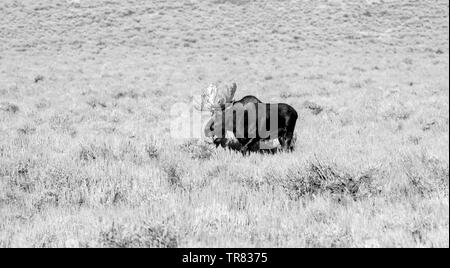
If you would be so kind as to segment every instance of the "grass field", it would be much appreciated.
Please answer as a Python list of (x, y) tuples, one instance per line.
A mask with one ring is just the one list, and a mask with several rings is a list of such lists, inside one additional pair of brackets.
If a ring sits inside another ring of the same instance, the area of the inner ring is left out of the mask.
[[(226, 0), (154, 1), (132, 0), (15, 1), (2, 0), (0, 6), (0, 247), (449, 247), (449, 1), (352, 0), (286, 1)], [(266, 102), (287, 102), (299, 112), (295, 152), (272, 155), (253, 154), (247, 157), (211, 146), (201, 140), (174, 140), (170, 134), (171, 119), (169, 112), (174, 102), (187, 102), (212, 82), (222, 85), (237, 82), (236, 98), (251, 94)]]

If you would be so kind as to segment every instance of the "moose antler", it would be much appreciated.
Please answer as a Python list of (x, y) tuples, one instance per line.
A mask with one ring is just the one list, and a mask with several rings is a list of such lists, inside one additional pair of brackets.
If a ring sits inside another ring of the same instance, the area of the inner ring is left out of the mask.
[(207, 111), (207, 110), (211, 111), (214, 104), (217, 104), (217, 99), (218, 89), (216, 85), (214, 84), (210, 84), (207, 88), (202, 90), (201, 94), (200, 99), (196, 98), (194, 98), (194, 108), (201, 111)]
[(237, 88), (236, 83), (233, 83), (230, 88), (227, 86), (226, 92), (221, 91), (219, 95), (219, 92), (217, 85), (211, 83), (206, 89), (202, 90), (200, 100), (195, 100), (194, 106), (197, 110), (206, 111), (213, 111), (219, 105), (227, 103), (232, 102)]
[(218, 99), (218, 104), (220, 105), (233, 102), (233, 99), (237, 89), (237, 87), (236, 83), (234, 83), (230, 86), (232, 87), (226, 86), (226, 90), (221, 92), (220, 95), (220, 97)]

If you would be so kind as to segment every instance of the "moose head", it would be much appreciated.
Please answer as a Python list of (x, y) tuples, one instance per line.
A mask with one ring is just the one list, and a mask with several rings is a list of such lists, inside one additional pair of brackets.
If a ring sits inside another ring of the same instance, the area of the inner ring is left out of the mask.
[(194, 108), (199, 111), (207, 111), (211, 113), (211, 117), (204, 126), (204, 133), (205, 137), (209, 138), (214, 139), (214, 135), (212, 127), (214, 123), (214, 115), (223, 108), (225, 104), (233, 102), (234, 96), (236, 92), (237, 88), (236, 82), (229, 86), (225, 86), (225, 88), (220, 90), (216, 84), (210, 84), (206, 89), (202, 90), (200, 99), (194, 103)]

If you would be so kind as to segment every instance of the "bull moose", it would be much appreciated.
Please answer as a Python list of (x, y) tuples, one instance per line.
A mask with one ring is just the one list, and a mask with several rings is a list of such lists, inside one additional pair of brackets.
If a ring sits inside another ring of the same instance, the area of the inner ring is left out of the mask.
[(287, 104), (283, 103), (264, 103), (254, 96), (246, 96), (237, 101), (232, 100), (237, 88), (235, 83), (220, 97), (217, 96), (217, 87), (210, 87), (207, 94), (202, 96), (202, 100), (206, 100), (202, 105), (212, 112), (212, 117), (205, 126), (205, 136), (212, 137), (216, 146), (222, 145), (224, 147), (228, 140), (225, 133), (233, 133), (240, 146), (240, 151), (244, 154), (250, 151), (269, 151), (273, 152), (275, 149), (265, 146), (267, 141), (277, 139), (283, 150), (289, 151), (293, 151), (293, 140), (295, 127), (298, 115), (294, 108)]

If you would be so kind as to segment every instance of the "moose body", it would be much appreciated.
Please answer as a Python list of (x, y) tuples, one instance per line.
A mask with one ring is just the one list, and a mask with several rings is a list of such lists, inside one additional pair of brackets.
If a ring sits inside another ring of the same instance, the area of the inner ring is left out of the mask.
[[(208, 110), (212, 112), (212, 117), (207, 123), (204, 129), (206, 137), (211, 137), (216, 146), (229, 147), (234, 149), (239, 148), (244, 154), (248, 151), (275, 152), (277, 149), (272, 146), (267, 146), (266, 142), (277, 139), (284, 150), (292, 151), (295, 126), (298, 118), (298, 115), (295, 109), (289, 105), (284, 103), (264, 103), (254, 96), (246, 96), (237, 101), (232, 100), (237, 86), (234, 82), (221, 97), (218, 97), (218, 89), (212, 84), (202, 95), (202, 102), (198, 104), (198, 109), (203, 110)], [(230, 132), (234, 133), (234, 138), (230, 139), (226, 134)], [(234, 146), (228, 146), (231, 140), (238, 141), (231, 144)]]
[(264, 141), (278, 139), (282, 149), (291, 151), (294, 148), (292, 142), (296, 123), (298, 115), (294, 108), (287, 104), (283, 103), (263, 103), (254, 99), (250, 96), (228, 104), (221, 105), (219, 111), (214, 114), (214, 123), (210, 125), (214, 130), (214, 135), (220, 138), (224, 138), (226, 130), (232, 132), (242, 146), (241, 150), (244, 154), (250, 148), (253, 152), (256, 145), (260, 150), (271, 149), (264, 146)]

